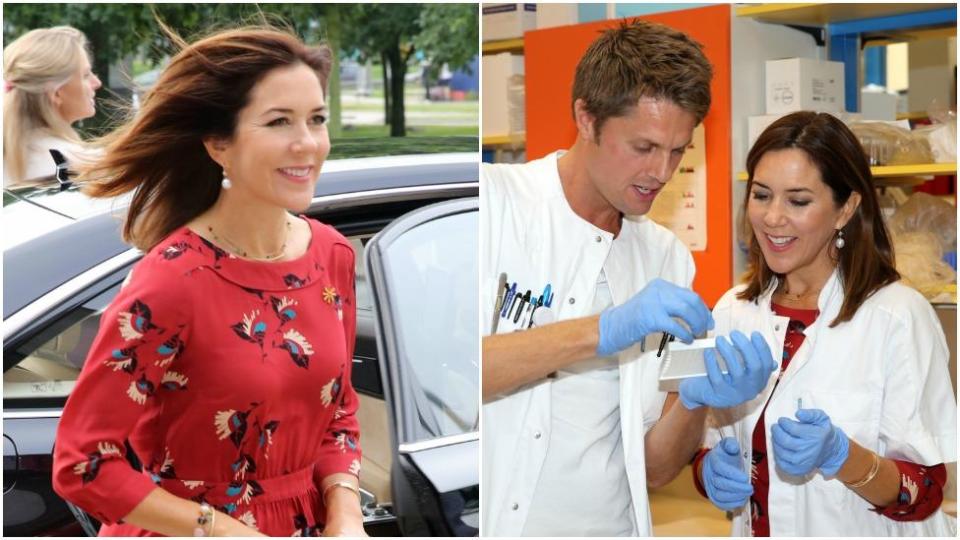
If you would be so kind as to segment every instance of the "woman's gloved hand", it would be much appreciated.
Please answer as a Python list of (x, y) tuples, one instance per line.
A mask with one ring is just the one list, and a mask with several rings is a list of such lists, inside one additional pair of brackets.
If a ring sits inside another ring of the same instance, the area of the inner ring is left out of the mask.
[(734, 346), (722, 337), (716, 337), (716, 347), (722, 356), (729, 372), (723, 375), (719, 367), (714, 350), (708, 350), (703, 354), (708, 376), (687, 379), (681, 382), (679, 389), (680, 400), (687, 409), (694, 409), (703, 406), (718, 408), (732, 407), (750, 400), (757, 396), (767, 385), (771, 374), (778, 367), (764, 338), (760, 333), (754, 332), (749, 340), (741, 332), (734, 330), (729, 336)]
[(703, 461), (701, 472), (701, 479), (708, 496), (715, 506), (723, 510), (731, 511), (741, 507), (746, 503), (754, 491), (748, 474), (741, 469), (740, 449), (736, 439), (729, 437), (721, 440), (719, 444), (709, 451)]
[(826, 476), (835, 476), (849, 456), (849, 439), (841, 429), (833, 425), (824, 411), (817, 409), (797, 409), (796, 414), (797, 421), (783, 416), (772, 426), (771, 431), (775, 463), (783, 471), (796, 476), (804, 476), (817, 467)]
[[(599, 341), (597, 349), (597, 356), (607, 356), (618, 352), (642, 340), (649, 334), (656, 332), (666, 332), (687, 343), (692, 342), (695, 336), (713, 328), (714, 322), (711, 313), (698, 295), (694, 292), (658, 278), (650, 282), (638, 293), (622, 305), (609, 307), (601, 313), (599, 324)], [(680, 318), (689, 326), (689, 330), (673, 318)]]

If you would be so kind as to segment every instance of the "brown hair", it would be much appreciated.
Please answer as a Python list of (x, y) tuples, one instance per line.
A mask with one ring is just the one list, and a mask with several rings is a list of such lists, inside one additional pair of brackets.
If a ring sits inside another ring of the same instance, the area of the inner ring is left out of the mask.
[(804, 111), (782, 117), (769, 126), (758, 138), (747, 156), (748, 185), (741, 211), (741, 225), (744, 237), (749, 239), (748, 270), (744, 277), (748, 287), (737, 295), (738, 299), (754, 301), (769, 287), (775, 278), (782, 278), (768, 267), (746, 216), (756, 166), (767, 152), (795, 148), (803, 151), (819, 171), (823, 182), (830, 188), (836, 207), (845, 204), (853, 192), (859, 193), (862, 199), (850, 219), (842, 229), (847, 244), (844, 249), (831, 248), (831, 255), (837, 263), (844, 294), (844, 300), (838, 315), (831, 323), (831, 327), (850, 320), (862, 303), (878, 290), (900, 278), (894, 266), (894, 253), (881, 215), (867, 158), (857, 138), (842, 121), (829, 114)]
[(572, 104), (579, 99), (584, 99), (585, 108), (595, 119), (594, 128), (597, 138), (607, 118), (624, 115), (644, 97), (669, 100), (695, 116), (698, 125), (706, 115), (711, 103), (710, 84), (712, 77), (712, 67), (704, 55), (701, 45), (683, 33), (663, 25), (636, 19), (632, 21), (624, 21), (616, 28), (606, 30), (590, 46), (577, 65), (573, 89)]
[(231, 138), (239, 112), (247, 105), (250, 91), (270, 70), (303, 63), (314, 70), (325, 90), (332, 61), (330, 49), (324, 45), (309, 47), (293, 34), (270, 26), (254, 26), (219, 32), (188, 45), (168, 29), (164, 29), (181, 49), (172, 59), (142, 103), (141, 109), (123, 126), (106, 137), (106, 155), (94, 165), (85, 169), (81, 178), (90, 180), (84, 191), (95, 197), (116, 196), (135, 189), (123, 228), (124, 239), (145, 251), (213, 205), (219, 195), (222, 169), (207, 153), (202, 140), (211, 137)]

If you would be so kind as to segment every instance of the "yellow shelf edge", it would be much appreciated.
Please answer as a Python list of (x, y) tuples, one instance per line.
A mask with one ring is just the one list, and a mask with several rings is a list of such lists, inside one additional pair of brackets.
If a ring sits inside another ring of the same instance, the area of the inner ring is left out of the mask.
[[(888, 178), (937, 175), (955, 175), (957, 170), (957, 163), (935, 163), (931, 164), (902, 165), (890, 166), (879, 166), (871, 167), (871, 172), (875, 178)], [(745, 181), (749, 179), (746, 171), (740, 171), (735, 178), (739, 181)]]
[(916, 176), (956, 174), (957, 167), (957, 163), (935, 163), (931, 164), (902, 165), (890, 166), (882, 166), (870, 167), (874, 177), (879, 177), (883, 178), (888, 177)]
[(761, 4), (738, 7), (735, 14), (739, 17), (754, 17), (776, 13), (783, 13), (798, 9), (803, 9), (819, 5), (815, 3), (785, 3), (781, 4)]
[(524, 42), (523, 38), (515, 38), (515, 39), (492, 41), (484, 42), (482, 45), (482, 54), (494, 54), (504, 52), (522, 52), (524, 47)]
[(938, 9), (951, 4), (923, 3), (876, 4), (849, 3), (768, 3), (748, 5), (736, 8), (736, 16), (741, 17), (750, 17), (762, 22), (781, 24), (793, 24), (805, 26), (822, 26), (827, 24), (876, 17), (886, 17)]
[(482, 146), (523, 146), (525, 143), (525, 133), (513, 133), (515, 134), (494, 135), (482, 136)]

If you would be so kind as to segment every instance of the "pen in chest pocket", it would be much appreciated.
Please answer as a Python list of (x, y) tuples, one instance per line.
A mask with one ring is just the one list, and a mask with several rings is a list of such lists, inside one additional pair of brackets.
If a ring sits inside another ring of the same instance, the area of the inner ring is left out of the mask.
[(531, 298), (530, 302), (528, 305), (527, 311), (524, 318), (521, 322), (521, 328), (529, 329), (533, 324), (533, 314), (543, 303), (543, 297), (541, 296), (538, 298)]
[(496, 334), (500, 317), (500, 312), (509, 288), (507, 284), (507, 277), (506, 273), (501, 273), (498, 282), (497, 294), (491, 327), (491, 334)]
[(510, 307), (512, 307), (512, 302), (516, 296), (516, 292), (517, 284), (513, 283), (508, 290), (504, 299), (500, 314), (501, 317), (507, 317)]
[(521, 299), (517, 310), (514, 316), (513, 320), (514, 324), (518, 323), (520, 318), (523, 313), (525, 306), (525, 304), (529, 304), (530, 299), (531, 295), (531, 291), (527, 290), (523, 297)]

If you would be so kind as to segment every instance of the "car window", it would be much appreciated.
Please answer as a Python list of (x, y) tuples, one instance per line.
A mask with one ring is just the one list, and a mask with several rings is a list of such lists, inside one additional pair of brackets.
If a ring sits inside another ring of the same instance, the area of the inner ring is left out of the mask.
[(402, 378), (414, 387), (404, 397), (402, 407), (415, 407), (415, 412), (404, 416), (416, 418), (412, 433), (401, 434), (406, 443), (471, 432), (477, 430), (479, 383), (478, 317), (476, 284), (478, 211), (456, 213), (428, 221), (405, 232), (385, 246), (383, 254), (384, 279), (389, 295), (390, 317), (395, 329)]
[(356, 306), (358, 310), (372, 311), (373, 307), (372, 300), (372, 295), (365, 267), (363, 263), (365, 246), (373, 235), (359, 235), (348, 238), (355, 252), (355, 273), (356, 295)]
[[(66, 398), (73, 388), (99, 327), (100, 319), (103, 312), (121, 288), (118, 283), (106, 291), (71, 311), (41, 331), (13, 352), (19, 361), (3, 374), (3, 394), (5, 399), (50, 398)], [(364, 246), (372, 235), (359, 235), (348, 238), (356, 252), (356, 283), (357, 309), (372, 311), (372, 299), (365, 268), (362, 263)]]
[(69, 395), (81, 370), (91, 344), (97, 333), (102, 313), (120, 289), (120, 282), (112, 287), (71, 311), (41, 331), (13, 352), (20, 360), (4, 373), (3, 384), (4, 399), (49, 398), (61, 398)]

